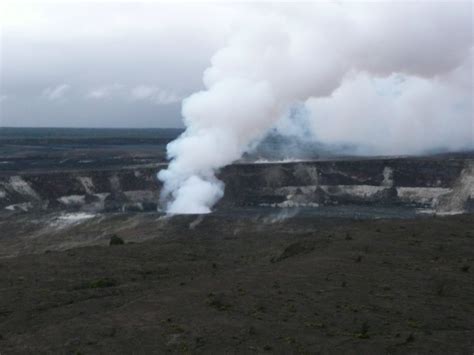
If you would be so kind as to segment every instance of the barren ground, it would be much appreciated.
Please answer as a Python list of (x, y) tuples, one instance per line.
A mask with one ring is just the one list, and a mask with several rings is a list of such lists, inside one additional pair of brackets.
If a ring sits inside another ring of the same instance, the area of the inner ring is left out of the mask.
[[(30, 237), (36, 227), (20, 217), (1, 224), (0, 245), (4, 251), (20, 251), (18, 256), (3, 256), (0, 261), (0, 354), (33, 353), (89, 354), (210, 353), (283, 353), (380, 354), (385, 353), (412, 354), (472, 354), (474, 347), (474, 221), (473, 215), (429, 218), (356, 221), (332, 218), (296, 217), (280, 221), (219, 216), (195, 217), (176, 217), (166, 221), (147, 214), (124, 214), (93, 219), (49, 233), (43, 233), (41, 241)], [(125, 240), (125, 245), (108, 246), (109, 234), (116, 234)], [(22, 237), (13, 244), (14, 223)]]

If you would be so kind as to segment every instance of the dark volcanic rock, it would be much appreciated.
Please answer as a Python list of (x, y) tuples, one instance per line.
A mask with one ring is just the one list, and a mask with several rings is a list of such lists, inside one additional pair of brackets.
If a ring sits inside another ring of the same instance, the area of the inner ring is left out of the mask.
[(112, 235), (110, 238), (110, 240), (109, 245), (113, 246), (114, 245), (123, 245), (124, 243), (123, 239), (119, 237), (116, 235)]
[[(218, 176), (225, 184), (225, 195), (216, 207), (270, 206), (287, 207), (326, 205), (356, 205), (411, 206), (436, 209), (440, 206), (444, 213), (451, 209), (471, 211), (473, 206), (474, 164), (472, 159), (464, 157), (453, 159), (425, 157), (427, 158), (363, 159), (264, 164), (236, 164), (223, 168)], [(157, 211), (161, 184), (155, 175), (160, 167), (141, 167), (140, 166), (108, 170), (54, 171), (38, 173), (5, 173), (0, 176), (0, 209), (47, 209), (105, 211)]]
[(309, 253), (314, 250), (315, 246), (315, 243), (310, 241), (300, 241), (302, 242), (297, 242), (292, 244), (285, 248), (285, 249), (278, 257), (274, 258), (272, 258), (272, 262), (278, 262), (283, 260), (297, 255)]
[[(267, 224), (258, 219), (207, 216), (192, 228), (188, 228), (196, 216), (184, 216), (163, 220), (151, 214), (109, 214), (91, 222), (75, 225), (38, 238), (20, 238), (22, 233), (29, 235), (28, 228), (38, 228), (39, 214), (16, 230), (15, 246), (49, 240), (51, 249), (72, 235), (73, 248), (83, 236), (98, 235), (90, 232), (105, 230), (132, 238), (137, 235), (154, 235), (155, 239), (122, 247), (91, 246), (65, 251), (57, 250), (49, 253), (12, 255), (0, 260), (0, 346), (2, 354), (33, 353), (64, 354), (198, 353), (209, 354), (262, 352), (326, 354), (471, 354), (474, 336), (473, 274), (469, 267), (474, 259), (473, 217), (469, 215), (405, 220), (376, 220), (356, 221), (295, 217)], [(4, 234), (0, 241), (1, 251), (7, 246)], [(281, 262), (269, 263), (269, 258), (276, 255)]]

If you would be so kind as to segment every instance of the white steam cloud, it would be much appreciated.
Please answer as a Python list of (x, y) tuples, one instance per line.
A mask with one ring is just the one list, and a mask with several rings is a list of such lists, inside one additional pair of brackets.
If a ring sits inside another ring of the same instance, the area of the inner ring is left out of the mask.
[(235, 161), (250, 149), (296, 105), (304, 104), (309, 112), (312, 135), (324, 143), (352, 143), (379, 153), (414, 153), (436, 148), (455, 149), (473, 146), (472, 107), (472, 2), (388, 2), (368, 3), (281, 4), (250, 7), (246, 20), (238, 24), (227, 45), (215, 54), (203, 78), (205, 90), (196, 93), (184, 100), (182, 110), (186, 131), (167, 147), (171, 161), (167, 169), (160, 171), (159, 178), (163, 182), (162, 199), (169, 213), (207, 213), (223, 195), (223, 185), (214, 175), (220, 168)]

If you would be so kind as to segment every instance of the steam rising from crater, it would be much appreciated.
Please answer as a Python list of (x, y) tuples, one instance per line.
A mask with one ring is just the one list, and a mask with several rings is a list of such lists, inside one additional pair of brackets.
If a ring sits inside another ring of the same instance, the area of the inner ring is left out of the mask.
[(288, 112), (296, 105), (304, 105), (308, 113), (311, 138), (327, 143), (348, 143), (363, 147), (370, 153), (418, 153), (437, 148), (452, 150), (473, 147), (472, 114), (472, 2), (388, 2), (384, 4), (368, 3), (285, 4), (248, 6), (245, 20), (240, 20), (227, 45), (212, 56), (211, 65), (203, 75), (205, 89), (190, 96), (183, 101), (182, 112), (186, 130), (178, 139), (168, 145), (169, 167), (159, 172), (159, 179), (164, 182), (162, 201), (169, 213), (207, 213), (223, 195), (224, 185), (214, 176), (219, 169), (235, 161), (252, 148), (274, 127), (281, 127)]

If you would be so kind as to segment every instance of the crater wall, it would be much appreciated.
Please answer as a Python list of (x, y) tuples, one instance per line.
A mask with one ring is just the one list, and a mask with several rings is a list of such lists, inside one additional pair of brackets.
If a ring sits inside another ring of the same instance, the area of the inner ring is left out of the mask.
[[(316, 206), (349, 204), (358, 205), (409, 206), (434, 209), (443, 212), (474, 211), (474, 159), (422, 158), (398, 158), (394, 159), (357, 159), (284, 163), (236, 164), (224, 168), (218, 175), (226, 184), (225, 195), (216, 208), (255, 206), (290, 207), (295, 206)], [(152, 211), (157, 209), (161, 184), (156, 177), (156, 172), (164, 166), (137, 166), (117, 169), (12, 173), (0, 175), (0, 209), (28, 211), (42, 209), (97, 211)]]

